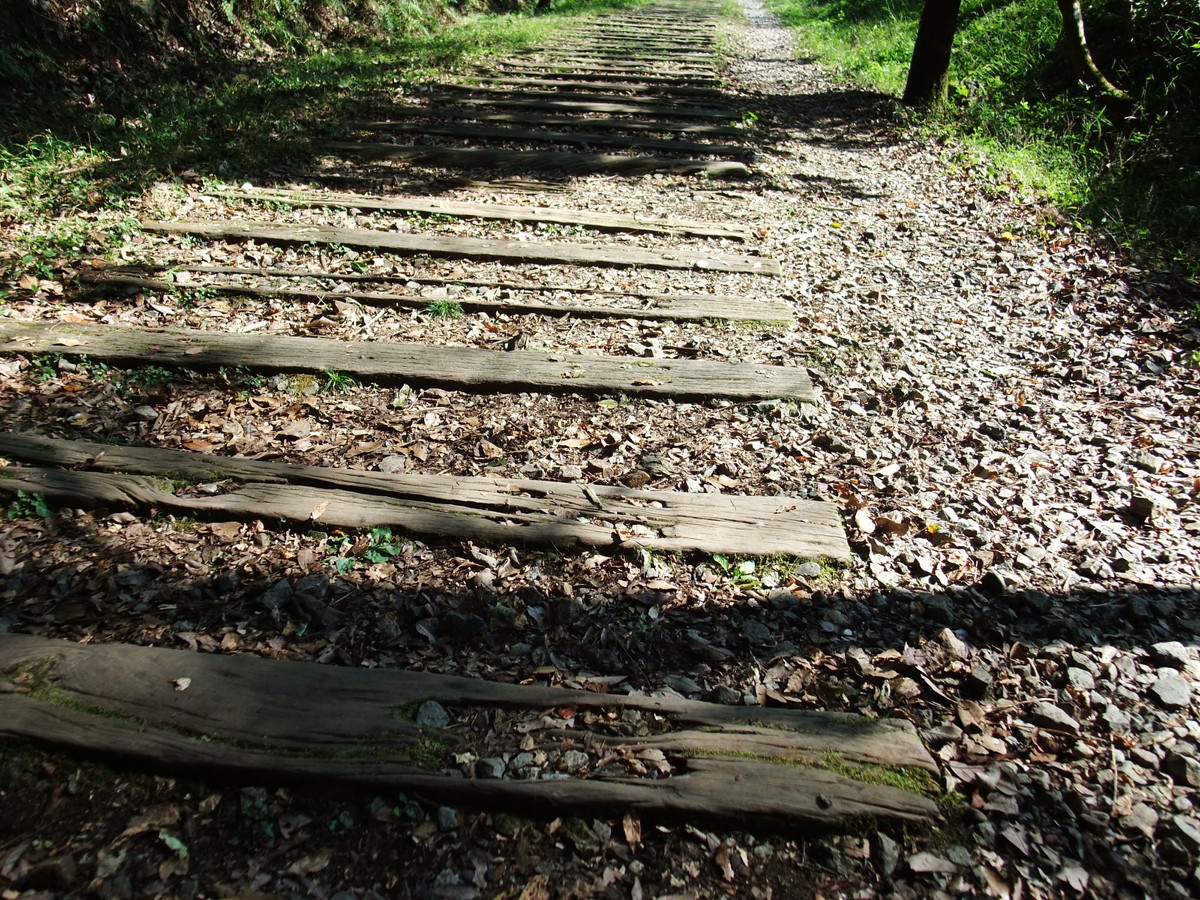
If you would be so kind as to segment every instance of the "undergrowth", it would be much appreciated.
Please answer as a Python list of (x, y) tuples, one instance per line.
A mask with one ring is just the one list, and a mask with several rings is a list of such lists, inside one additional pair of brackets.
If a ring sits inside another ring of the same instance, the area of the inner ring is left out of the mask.
[[(1100, 0), (1084, 4), (1089, 40), (1100, 67), (1134, 98), (1125, 109), (1101, 102), (1073, 77), (1063, 50), (1060, 15), (1055, 0), (964, 0), (952, 58), (950, 102), (921, 121), (931, 140), (951, 134), (964, 139), (984, 172), (1009, 189), (1041, 194), (1065, 211), (1086, 218), (1154, 264), (1175, 268), (1192, 277), (1200, 275), (1200, 59), (1200, 10), (1192, 0)], [(902, 92), (923, 0), (769, 0), (769, 5), (797, 34), (798, 54), (819, 59), (837, 73), (896, 97)]]
[(169, 191), (185, 181), (210, 188), (222, 182), (284, 178), (314, 165), (337, 123), (381, 107), (447, 71), (490, 54), (506, 54), (545, 39), (568, 18), (641, 0), (554, 0), (538, 11), (536, 0), (494, 0), (506, 13), (461, 14), (470, 4), (445, 5), (443, 0), (330, 0), (303, 4), (290, 0), (190, 0), (169, 10), (126, 0), (49, 0), (42, 6), (19, 4), (13, 39), (0, 42), (0, 302), (17, 292), (56, 294), (82, 259), (115, 257), (141, 237), (130, 212), (152, 185)]

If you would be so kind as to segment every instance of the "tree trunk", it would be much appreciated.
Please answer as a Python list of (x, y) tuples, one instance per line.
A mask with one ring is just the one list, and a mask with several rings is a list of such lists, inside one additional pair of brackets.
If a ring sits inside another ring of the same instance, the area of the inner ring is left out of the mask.
[(1057, 0), (1063, 22), (1064, 43), (1067, 57), (1077, 77), (1090, 87), (1096, 90), (1105, 98), (1124, 102), (1129, 100), (1128, 94), (1111, 83), (1100, 70), (1093, 59), (1087, 41), (1083, 17), (1081, 0)]
[(926, 0), (922, 14), (908, 74), (903, 100), (906, 105), (927, 107), (943, 102), (947, 95), (949, 66), (961, 0)]

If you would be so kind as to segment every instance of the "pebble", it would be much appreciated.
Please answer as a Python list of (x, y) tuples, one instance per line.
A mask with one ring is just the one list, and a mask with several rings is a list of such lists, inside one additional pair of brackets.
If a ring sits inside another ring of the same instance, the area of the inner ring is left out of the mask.
[(503, 778), (506, 772), (506, 765), (503, 759), (499, 757), (488, 757), (476, 761), (475, 768), (476, 776), (480, 778), (498, 779)]
[(1166, 755), (1163, 762), (1163, 768), (1177, 785), (1195, 788), (1200, 788), (1200, 763), (1195, 756), (1187, 756), (1178, 752), (1171, 752)]
[(1028, 715), (1029, 721), (1033, 724), (1051, 729), (1065, 732), (1073, 736), (1080, 733), (1081, 727), (1079, 722), (1057, 706), (1048, 702), (1042, 701), (1033, 706)]
[(439, 728), (448, 726), (452, 720), (448, 711), (438, 701), (428, 700), (421, 704), (416, 713), (415, 718), (415, 723), (426, 727)]
[(261, 605), (270, 612), (276, 612), (285, 606), (292, 600), (294, 593), (291, 583), (286, 579), (280, 579), (259, 597)]
[(445, 831), (449, 831), (455, 829), (459, 826), (458, 812), (455, 808), (446, 806), (439, 806), (435, 812), (435, 819), (440, 830)]
[(568, 750), (563, 753), (562, 760), (563, 767), (569, 772), (577, 772), (585, 768), (590, 763), (590, 758), (588, 754), (584, 752), (576, 750)]
[(1095, 680), (1091, 673), (1084, 669), (1076, 667), (1069, 667), (1067, 671), (1068, 681), (1074, 688), (1084, 691), (1092, 691), (1095, 687)]
[(1172, 669), (1160, 669), (1156, 680), (1150, 688), (1149, 694), (1158, 705), (1171, 709), (1177, 709), (1186, 707), (1191, 703), (1192, 691), (1190, 684), (1176, 671)]
[(1184, 644), (1178, 641), (1169, 641), (1153, 644), (1149, 649), (1150, 659), (1153, 665), (1161, 667), (1168, 667), (1180, 670), (1187, 668), (1188, 664), (1193, 658)]

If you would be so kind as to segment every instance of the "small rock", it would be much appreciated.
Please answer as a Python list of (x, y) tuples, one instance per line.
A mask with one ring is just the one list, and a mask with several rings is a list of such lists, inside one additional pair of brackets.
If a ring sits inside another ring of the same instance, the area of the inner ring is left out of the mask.
[(1183, 708), (1190, 704), (1192, 697), (1191, 685), (1176, 671), (1172, 669), (1159, 669), (1158, 678), (1150, 688), (1150, 693), (1152, 697), (1160, 706), (1173, 709)]
[(1187, 647), (1179, 641), (1167, 641), (1154, 644), (1149, 648), (1150, 660), (1152, 664), (1158, 667), (1166, 667), (1184, 671), (1192, 659)]
[(450, 831), (456, 829), (459, 825), (458, 814), (456, 808), (445, 806), (437, 807), (435, 814), (436, 821), (440, 830), (445, 831)]
[(1073, 736), (1079, 735), (1081, 728), (1079, 722), (1057, 706), (1048, 702), (1043, 701), (1036, 704), (1029, 713), (1028, 718), (1031, 723), (1045, 728), (1064, 732)]
[(559, 476), (562, 481), (574, 481), (584, 478), (584, 471), (582, 466), (574, 465), (562, 465), (559, 470)]
[(1200, 853), (1200, 823), (1197, 819), (1181, 815), (1177, 815), (1172, 818), (1171, 823), (1173, 829), (1193, 855)]
[(725, 684), (720, 684), (703, 697), (709, 702), (725, 705), (740, 705), (742, 702), (742, 693)]
[(1187, 756), (1178, 752), (1169, 752), (1163, 762), (1163, 768), (1176, 784), (1181, 786), (1200, 787), (1200, 763), (1196, 758)]
[(962, 729), (952, 723), (945, 723), (922, 732), (922, 738), (933, 747), (938, 747), (944, 744), (960, 740), (964, 733)]
[(920, 852), (915, 854), (908, 859), (909, 868), (915, 873), (937, 873), (952, 874), (958, 871), (958, 867), (949, 860), (928, 852)]
[(602, 846), (600, 839), (586, 821), (576, 817), (572, 817), (563, 821), (560, 832), (565, 837), (574, 845), (576, 851), (582, 855), (591, 855), (599, 852)]
[(1126, 713), (1115, 705), (1109, 704), (1101, 715), (1102, 719), (1108, 727), (1110, 731), (1116, 734), (1124, 734), (1130, 731), (1132, 722), (1131, 717)]
[(994, 675), (987, 667), (981, 664), (974, 664), (963, 682), (963, 694), (969, 699), (979, 700), (984, 698), (991, 689), (994, 682)]
[(274, 612), (278, 611), (290, 602), (294, 595), (294, 591), (289, 581), (285, 578), (278, 581), (260, 596), (260, 604), (269, 611)]
[(423, 726), (437, 728), (445, 727), (451, 723), (451, 717), (447, 710), (437, 701), (430, 700), (425, 702), (418, 708), (415, 718), (416, 723)]
[(1145, 803), (1139, 802), (1134, 804), (1128, 816), (1122, 818), (1122, 825), (1139, 830), (1149, 838), (1153, 837), (1159, 821), (1159, 815), (1154, 809)]
[(818, 578), (822, 575), (823, 569), (820, 563), (810, 561), (800, 564), (796, 569), (796, 574), (805, 578)]
[(898, 843), (886, 835), (880, 832), (875, 834), (872, 839), (872, 857), (875, 861), (876, 868), (883, 876), (888, 877), (894, 873), (900, 863), (900, 848)]
[(770, 643), (772, 639), (772, 634), (769, 628), (761, 622), (755, 619), (751, 619), (746, 621), (743, 627), (743, 633), (750, 643), (757, 646), (761, 646)]
[(405, 471), (407, 466), (407, 460), (401, 456), (391, 455), (384, 458), (379, 462), (378, 467), (381, 472), (388, 474), (401, 473)]
[(502, 836), (511, 838), (517, 835), (525, 824), (526, 820), (508, 813), (497, 813), (493, 816), (492, 823), (494, 832)]
[(1095, 689), (1095, 681), (1091, 673), (1084, 669), (1076, 667), (1069, 667), (1067, 670), (1068, 681), (1072, 687), (1084, 691), (1090, 691)]
[(936, 639), (947, 651), (953, 659), (965, 659), (969, 654), (969, 648), (948, 626), (939, 632)]
[(557, 623), (563, 626), (569, 626), (579, 621), (583, 616), (585, 611), (583, 605), (579, 599), (574, 597), (564, 597), (557, 601), (554, 610)]
[(583, 769), (588, 765), (590, 758), (588, 754), (584, 752), (576, 750), (568, 750), (563, 754), (562, 761), (563, 767), (569, 772), (576, 772)]
[(475, 766), (476, 776), (480, 778), (500, 779), (504, 777), (506, 770), (506, 766), (504, 760), (499, 757), (491, 757), (477, 760)]
[(987, 596), (994, 597), (1002, 596), (1010, 591), (1010, 578), (1005, 574), (994, 568), (985, 573), (975, 587)]

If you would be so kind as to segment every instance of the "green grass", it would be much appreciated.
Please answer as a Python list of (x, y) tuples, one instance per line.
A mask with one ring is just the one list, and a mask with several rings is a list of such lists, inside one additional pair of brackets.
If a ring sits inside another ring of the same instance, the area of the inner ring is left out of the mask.
[[(156, 45), (135, 0), (89, 0), (73, 5), (66, 39), (32, 13), (20, 41), (0, 42), (0, 303), (19, 292), (37, 292), (41, 281), (63, 281), (81, 258), (112, 257), (139, 235), (130, 213), (149, 186), (191, 180), (208, 189), (229, 181), (279, 179), (317, 163), (322, 139), (336, 133), (337, 123), (385, 106), (396, 97), (469, 62), (542, 42), (573, 16), (588, 15), (608, 7), (638, 5), (632, 0), (557, 0), (548, 15), (532, 15), (533, 1), (512, 4), (521, 13), (475, 15), (456, 22), (439, 0), (376, 0), (370, 29), (347, 21), (344, 0), (297, 5), (283, 0), (223, 0), (217, 15), (227, 22), (220, 40), (197, 28), (186, 29), (165, 45)], [(320, 10), (319, 22), (305, 19), (300, 10)]]
[(428, 314), (435, 317), (454, 319), (460, 318), (464, 315), (463, 307), (456, 301), (445, 299), (433, 299), (424, 305), (424, 311)]
[[(1107, 107), (1078, 84), (1064, 58), (1059, 11), (1053, 0), (964, 0), (951, 66), (950, 103), (918, 120), (930, 139), (952, 135), (966, 143), (958, 162), (1001, 190), (1042, 197), (1098, 226), (1155, 264), (1200, 276), (1200, 116), (1200, 17), (1192, 0), (1150, 0), (1126, 8), (1114, 0), (1086, 4), (1088, 34), (1098, 63), (1115, 82), (1135, 94), (1131, 111)], [(769, 5), (796, 34), (798, 55), (812, 57), (846, 78), (892, 96), (901, 95), (923, 0), (769, 0)]]

